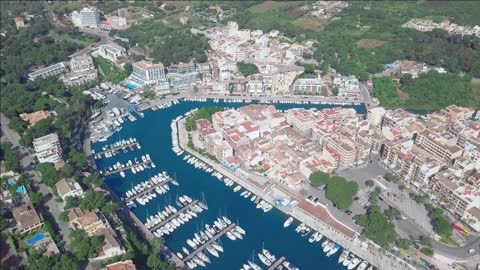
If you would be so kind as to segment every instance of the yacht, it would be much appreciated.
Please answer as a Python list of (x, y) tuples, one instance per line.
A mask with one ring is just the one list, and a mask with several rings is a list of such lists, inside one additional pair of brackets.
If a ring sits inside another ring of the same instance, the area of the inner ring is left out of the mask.
[(259, 258), (262, 262), (263, 263), (267, 266), (271, 266), (272, 262), (269, 261), (262, 253), (258, 253), (258, 256)]
[(310, 244), (311, 243), (315, 242), (316, 238), (317, 238), (319, 233), (318, 232), (314, 232), (309, 238), (308, 240)]
[(273, 263), (276, 259), (274, 255), (271, 254), (268, 250), (264, 249), (262, 249), (263, 254), (267, 259)]
[(261, 270), (261, 267), (256, 264), (253, 262), (249, 260), (248, 263), (252, 268), (252, 269), (257, 270)]
[(326, 255), (328, 257), (335, 254), (340, 248), (340, 245), (339, 245), (335, 243), (334, 246)]
[(294, 220), (293, 217), (289, 217), (284, 223), (283, 225), (285, 229), (286, 228), (289, 227), (293, 221)]
[(219, 254), (217, 250), (211, 246), (207, 246), (206, 248), (209, 253), (216, 257), (219, 257)]
[(358, 266), (357, 270), (365, 270), (367, 268), (368, 264), (366, 261), (364, 261)]
[(223, 247), (216, 242), (214, 242), (212, 243), (212, 247), (214, 247), (217, 251), (222, 252), (224, 251)]
[(342, 263), (343, 266), (347, 267), (353, 260), (354, 258), (355, 260), (355, 256), (351, 253), (349, 254), (348, 255)]
[(329, 241), (325, 247), (323, 248), (323, 252), (326, 253), (330, 251), (335, 245), (336, 244), (332, 241)]
[(185, 247), (182, 247), (182, 251), (187, 255), (191, 254), (190, 253), (189, 250)]
[(354, 258), (347, 267), (348, 270), (350, 270), (354, 269), (360, 264), (362, 260), (361, 260), (358, 258)]

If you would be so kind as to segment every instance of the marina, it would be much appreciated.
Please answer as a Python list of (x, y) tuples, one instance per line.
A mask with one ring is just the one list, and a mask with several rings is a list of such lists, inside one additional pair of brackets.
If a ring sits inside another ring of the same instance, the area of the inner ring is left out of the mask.
[[(169, 177), (165, 177), (157, 182), (156, 183), (152, 181), (152, 184), (144, 189), (135, 194), (133, 194), (130, 196), (128, 196), (128, 190), (124, 197), (122, 197), (125, 202), (129, 202), (137, 199), (144, 196), (148, 193), (159, 188), (160, 187), (162, 187), (167, 184), (173, 179)], [(157, 179), (155, 178), (151, 177), (153, 178), (151, 179)]]
[[(204, 193), (209, 199), (209, 209), (219, 209), (215, 211), (205, 211), (200, 218), (195, 219), (177, 228), (174, 234), (164, 235), (165, 243), (174, 255), (175, 261), (179, 261), (178, 253), (182, 251), (185, 246), (185, 240), (194, 232), (203, 226), (203, 221), (218, 218), (218, 211), (226, 212), (234, 220), (240, 221), (245, 229), (250, 232), (244, 241), (224, 241), (223, 246), (226, 250), (235, 250), (235, 252), (226, 252), (206, 266), (205, 269), (239, 269), (245, 262), (243, 258), (250, 257), (252, 250), (264, 243), (270, 247), (275, 254), (285, 254), (294, 265), (301, 269), (316, 269), (320, 266), (326, 269), (345, 269), (342, 265), (338, 265), (339, 252), (327, 257), (318, 244), (310, 243), (307, 236), (303, 237), (295, 231), (299, 217), (304, 219), (302, 211), (288, 214), (294, 218), (289, 226), (283, 227), (288, 217), (274, 207), (270, 212), (258, 211), (256, 202), (264, 201), (274, 206), (274, 201), (263, 196), (259, 197), (259, 190), (251, 187), (246, 183), (238, 182), (234, 175), (226, 177), (227, 173), (223, 171), (216, 165), (200, 170), (188, 162), (190, 152), (179, 155), (170, 150), (173, 146), (172, 130), (166, 128), (179, 116), (202, 106), (226, 106), (223, 102), (181, 102), (177, 105), (157, 111), (144, 111), (144, 117), (133, 123), (126, 123), (118, 135), (122, 137), (137, 137), (142, 146), (141, 154), (145, 154), (144, 149), (150, 152), (151, 158), (160, 164), (156, 170), (152, 170), (153, 174), (164, 170), (170, 175), (176, 174), (175, 179), (181, 180), (182, 186), (171, 186), (170, 194), (185, 194), (198, 198)], [(139, 173), (134, 177), (130, 174), (123, 180), (116, 174), (108, 175), (106, 183), (112, 191), (118, 194), (123, 194), (139, 181), (138, 177), (146, 179), (152, 176), (150, 170), (146, 170)], [(170, 201), (175, 200), (168, 195), (164, 198), (154, 198), (151, 204), (131, 209), (136, 217), (144, 217), (156, 212), (161, 201)], [(323, 225), (311, 227), (313, 231), (317, 231), (326, 236), (341, 239), (333, 233), (329, 232), (329, 228)], [(96, 160), (97, 167), (101, 170), (115, 163), (116, 158)], [(245, 189), (234, 193), (233, 188), (226, 185), (232, 178)], [(406, 269), (391, 264), (391, 260), (386, 260), (381, 269)], [(375, 258), (376, 254), (371, 254), (368, 258), (377, 265), (382, 266), (380, 257)], [(323, 108), (329, 105), (301, 105), (306, 108)], [(278, 104), (278, 109), (289, 109), (296, 105)], [(342, 240), (341, 245), (356, 245), (355, 243)], [(349, 105), (363, 113), (366, 108)], [(366, 257), (368, 251), (359, 252), (359, 256)], [(132, 152), (124, 153), (126, 159), (131, 158)], [(149, 130), (149, 132), (143, 132), (141, 138), (138, 135), (140, 130)], [(97, 151), (101, 151), (100, 145), (93, 145)], [(230, 108), (241, 104), (228, 103)], [(179, 146), (183, 145), (180, 139)], [(211, 167), (213, 171), (207, 172)], [(188, 257), (181, 253), (184, 258)], [(284, 245), (278, 243), (289, 243)]]
[(184, 213), (188, 210), (193, 206), (198, 204), (199, 200), (195, 200), (193, 201), (182, 208), (172, 215), (167, 217), (166, 219), (161, 222), (157, 224), (151, 228), (149, 229), (153, 232), (152, 233), (161, 227), (162, 227), (174, 219), (180, 216), (180, 214)]
[(141, 145), (137, 142), (136, 138), (129, 138), (129, 139), (118, 141), (110, 145), (102, 147), (102, 151), (98, 152), (93, 151), (92, 154), (94, 154), (94, 159), (99, 159), (103, 157), (108, 158), (115, 156), (121, 149), (124, 152), (129, 151), (127, 150), (133, 151), (136, 149), (141, 149)]
[(101, 171), (99, 172), (105, 176), (108, 176), (113, 174), (122, 173), (122, 172), (127, 170), (136, 171), (140, 170), (142, 171), (145, 169), (152, 168), (152, 164), (155, 164), (151, 161), (144, 161), (146, 162), (141, 162), (129, 165), (121, 164), (124, 165), (116, 169), (109, 170), (104, 172)]

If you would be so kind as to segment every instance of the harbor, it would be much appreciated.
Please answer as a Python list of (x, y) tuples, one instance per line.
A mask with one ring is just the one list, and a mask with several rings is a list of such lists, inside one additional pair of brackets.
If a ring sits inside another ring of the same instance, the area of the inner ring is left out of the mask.
[(152, 233), (161, 227), (165, 226), (166, 224), (170, 222), (174, 219), (178, 218), (180, 215), (181, 214), (185, 212), (193, 206), (198, 204), (196, 203), (200, 202), (197, 200), (195, 200), (193, 201), (182, 208), (172, 215), (167, 217), (166, 219), (150, 228), (150, 230)]
[(153, 184), (151, 187), (149, 187), (138, 193), (134, 194), (131, 196), (125, 198), (124, 201), (128, 203), (146, 195), (148, 193), (164, 185), (169, 183), (171, 180), (171, 178), (166, 178), (166, 179)]
[[(407, 269), (407, 267), (389, 266), (390, 260), (378, 259), (386, 262), (382, 265), (372, 259), (375, 255), (369, 257), (362, 254), (370, 252), (369, 248), (361, 247), (355, 242), (312, 217), (306, 218), (307, 214), (296, 208), (293, 213), (289, 211), (283, 213), (275, 208), (267, 213), (259, 210), (254, 202), (241, 196), (242, 191), (234, 191), (235, 186), (229, 187), (212, 174), (188, 164), (182, 155), (178, 156), (172, 150), (172, 133), (165, 129), (179, 114), (183, 114), (204, 104), (212, 106), (237, 106), (241, 104), (225, 103), (180, 102), (180, 104), (158, 111), (144, 111), (145, 117), (131, 123), (127, 123), (118, 134), (119, 138), (137, 137), (142, 145), (141, 153), (146, 149), (158, 165), (157, 171), (165, 170), (170, 175), (176, 174), (175, 178), (182, 182), (182, 186), (172, 186), (168, 194), (160, 195), (147, 205), (130, 209), (142, 223), (146, 223), (146, 218), (158, 210), (158, 204), (171, 204), (179, 193), (198, 198), (204, 193), (208, 200), (209, 209), (200, 217), (182, 225), (169, 235), (164, 235), (165, 242), (174, 255), (179, 253), (185, 245), (185, 241), (192, 233), (218, 217), (219, 212), (228, 213), (229, 218), (240, 222), (245, 230), (249, 232), (243, 241), (224, 241), (222, 244), (226, 252), (204, 268), (209, 269), (239, 269), (246, 260), (251, 258), (252, 252), (265, 244), (276, 254), (284, 254), (296, 266), (301, 269), (318, 269), (319, 265), (327, 269), (343, 269), (337, 262), (339, 252), (336, 256), (326, 257), (321, 251), (319, 244), (307, 242), (308, 237), (303, 237), (290, 228), (286, 228), (282, 225), (289, 216), (295, 217), (294, 224), (301, 220), (314, 230), (319, 232), (343, 246), (352, 246), (356, 249), (363, 249), (363, 252), (352, 251), (361, 258), (368, 259), (375, 265), (388, 266), (379, 269)], [(123, 194), (134, 185), (138, 184), (138, 177), (145, 179), (158, 172), (146, 170), (134, 175), (126, 170), (126, 178), (121, 178), (117, 174), (109, 175), (105, 182), (114, 193)], [(243, 194), (251, 196), (262, 196), (262, 200), (253, 200), (258, 202), (265, 201), (271, 205), (275, 205), (274, 200), (265, 194), (262, 188), (242, 181), (239, 177), (226, 171), (217, 163), (208, 166), (233, 180), (246, 190), (257, 195)], [(134, 153), (128, 152), (111, 159), (96, 160), (97, 166), (100, 170), (113, 165), (117, 159), (129, 160)], [(286, 109), (296, 106), (292, 105), (278, 104), (279, 109)], [(303, 105), (302, 107), (319, 108), (326, 107), (322, 105)], [(153, 237), (151, 231), (141, 224), (142, 231), (148, 230), (149, 237)], [(147, 130), (151, 131), (138, 136), (139, 130)], [(94, 145), (96, 151), (101, 149), (102, 143)], [(362, 112), (363, 107), (354, 107)], [(178, 265), (178, 256), (173, 256)], [(257, 264), (261, 264), (256, 257)], [(199, 160), (202, 156), (196, 155)], [(289, 243), (284, 245), (278, 243)]]
[(146, 162), (141, 162), (129, 165), (123, 166), (122, 166), (119, 168), (110, 170), (103, 172), (101, 171), (100, 173), (105, 176), (109, 176), (110, 175), (119, 173), (123, 172), (127, 170), (142, 170), (142, 171), (146, 168), (151, 168), (151, 165), (154, 163), (150, 161), (144, 161)]

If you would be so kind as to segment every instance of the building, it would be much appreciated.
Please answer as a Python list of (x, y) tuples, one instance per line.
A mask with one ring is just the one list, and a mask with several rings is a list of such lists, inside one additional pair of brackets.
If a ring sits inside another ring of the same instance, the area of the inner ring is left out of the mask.
[(124, 30), (130, 27), (131, 26), (127, 23), (127, 19), (123, 17), (117, 16), (105, 16), (105, 18), (106, 20), (101, 22), (99, 25), (100, 28), (104, 30), (110, 30), (114, 29), (119, 30)]
[(51, 134), (47, 135), (33, 140), (33, 145), (36, 152), (36, 156), (40, 163), (56, 163), (62, 160), (62, 149), (59, 140), (58, 136), (55, 132)]
[(294, 93), (299, 94), (308, 94), (323, 95), (322, 82), (320, 75), (317, 76), (319, 77), (313, 78), (300, 78), (295, 81), (292, 88)]
[(127, 261), (122, 261), (106, 265), (105, 270), (136, 270), (136, 267), (132, 260), (125, 260)]
[(14, 21), (17, 29), (25, 27), (24, 18), (20, 16), (18, 16), (14, 18)]
[(98, 79), (98, 74), (96, 70), (90, 70), (92, 71), (88, 71), (73, 73), (75, 72), (68, 73), (60, 77), (62, 81), (66, 87), (81, 85), (90, 82), (94, 81)]
[(117, 61), (117, 59), (121, 58), (127, 55), (127, 53), (126, 49), (114, 43), (108, 43), (110, 44), (106, 44), (99, 46), (98, 51), (99, 55), (113, 62)]
[(303, 135), (310, 136), (312, 128), (314, 127), (315, 121), (316, 120), (313, 115), (311, 111), (303, 109), (292, 109), (287, 111), (286, 116), (287, 123), (291, 125), (295, 128)]
[(99, 253), (96, 258), (91, 259), (96, 261), (109, 259), (118, 256), (120, 256), (126, 253), (125, 249), (121, 243), (117, 238), (115, 231), (111, 228), (104, 228), (99, 230), (94, 234), (98, 236), (103, 236), (104, 240), (104, 244), (101, 251)]
[(98, 9), (95, 7), (85, 7), (80, 10), (80, 12), (76, 11), (73, 12), (71, 16), (72, 21), (74, 25), (80, 28), (97, 28), (99, 23), (100, 23), (100, 17)]
[(162, 63), (154, 64), (149, 61), (142, 60), (142, 61), (134, 63), (132, 64), (133, 69), (132, 73), (128, 79), (140, 85), (150, 85), (160, 83), (166, 81), (165, 68)]
[(65, 63), (61, 62), (55, 64), (39, 69), (28, 74), (28, 76), (30, 80), (34, 80), (39, 77), (45, 78), (51, 76), (57, 75), (66, 72), (67, 70)]
[(66, 197), (70, 196), (73, 197), (83, 197), (83, 190), (81, 187), (74, 179), (70, 178), (66, 179), (65, 178), (60, 180), (55, 184), (57, 190), (60, 197), (65, 201)]
[(69, 62), (69, 66), (71, 71), (74, 72), (82, 72), (91, 70), (95, 70), (95, 68), (92, 57), (88, 55), (82, 55), (80, 56), (72, 57), (72, 58)]
[(22, 234), (27, 234), (43, 226), (44, 224), (44, 220), (42, 215), (36, 211), (32, 204), (28, 203), (29, 204), (24, 204), (18, 207), (13, 210), (13, 217), (16, 223), (16, 230)]
[(107, 228), (108, 223), (104, 222), (100, 215), (95, 212), (87, 211), (82, 210), (82, 209), (77, 207), (70, 210), (68, 214), (69, 221), (71, 225), (74, 229), (80, 229), (84, 230), (87, 236), (92, 236), (96, 234), (99, 230)]
[(441, 159), (446, 160), (452, 160), (461, 156), (463, 152), (463, 149), (457, 145), (458, 138), (447, 132), (441, 134), (437, 133), (430, 132), (429, 130), (425, 130), (419, 133), (415, 139), (415, 144), (416, 144), (431, 154)]

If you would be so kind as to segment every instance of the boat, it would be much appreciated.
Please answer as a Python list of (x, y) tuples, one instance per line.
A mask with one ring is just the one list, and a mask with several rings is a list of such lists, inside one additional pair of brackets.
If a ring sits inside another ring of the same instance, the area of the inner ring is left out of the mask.
[(183, 259), (183, 255), (179, 252), (176, 253), (177, 257), (180, 257), (178, 258)]
[(198, 248), (197, 247), (197, 243), (196, 245), (191, 239), (187, 239), (187, 244), (194, 249)]
[(357, 270), (365, 270), (367, 268), (368, 264), (366, 261), (362, 261), (360, 265), (358, 266)]
[(263, 248), (262, 251), (265, 256), (269, 261), (274, 262), (276, 260), (275, 256), (271, 254), (268, 250)]
[(234, 192), (238, 192), (242, 187), (239, 185), (237, 186), (233, 189)]
[(122, 178), (125, 178), (125, 173), (122, 171), (121, 170), (120, 175)]
[(289, 217), (284, 223), (283, 225), (285, 229), (286, 228), (289, 226), (290, 226), (294, 219), (292, 218), (294, 217)]
[(352, 262), (355, 257), (351, 252), (343, 262), (342, 265), (346, 267), (347, 266)]
[(330, 251), (335, 245), (336, 244), (332, 241), (329, 241), (325, 247), (323, 248), (323, 252), (326, 253)]
[(261, 270), (261, 267), (256, 264), (253, 262), (249, 260), (248, 263), (252, 268), (252, 269), (257, 270)]
[(187, 255), (191, 254), (190, 253), (189, 250), (185, 247), (182, 247), (182, 251)]
[(216, 257), (219, 257), (219, 254), (217, 250), (211, 246), (207, 246), (206, 248), (209, 253)]
[(226, 235), (230, 240), (236, 240), (236, 238), (232, 232), (228, 231), (227, 230)]
[(302, 231), (304, 232), (300, 235), (303, 237), (304, 237), (310, 233), (311, 229), (308, 227), (307, 227)]
[(343, 251), (339, 257), (338, 260), (339, 265), (341, 262), (342, 264), (344, 260), (348, 257), (349, 253), (347, 250), (343, 250)]
[(331, 257), (330, 256), (335, 254), (340, 248), (340, 245), (336, 244), (335, 244), (333, 248), (326, 254), (327, 257)]
[(258, 253), (258, 256), (259, 258), (262, 262), (263, 263), (267, 266), (271, 266), (272, 262), (269, 261), (262, 253)]
[(351, 270), (356, 268), (361, 262), (362, 261), (358, 258), (354, 258), (347, 267), (348, 270)]
[(309, 238), (308, 240), (310, 244), (311, 243), (315, 242), (315, 240), (318, 236), (319, 233), (318, 232), (314, 232)]
[(214, 247), (217, 251), (222, 252), (224, 251), (223, 247), (219, 244), (217, 242), (213, 242), (211, 245), (213, 246), (211, 247)]

